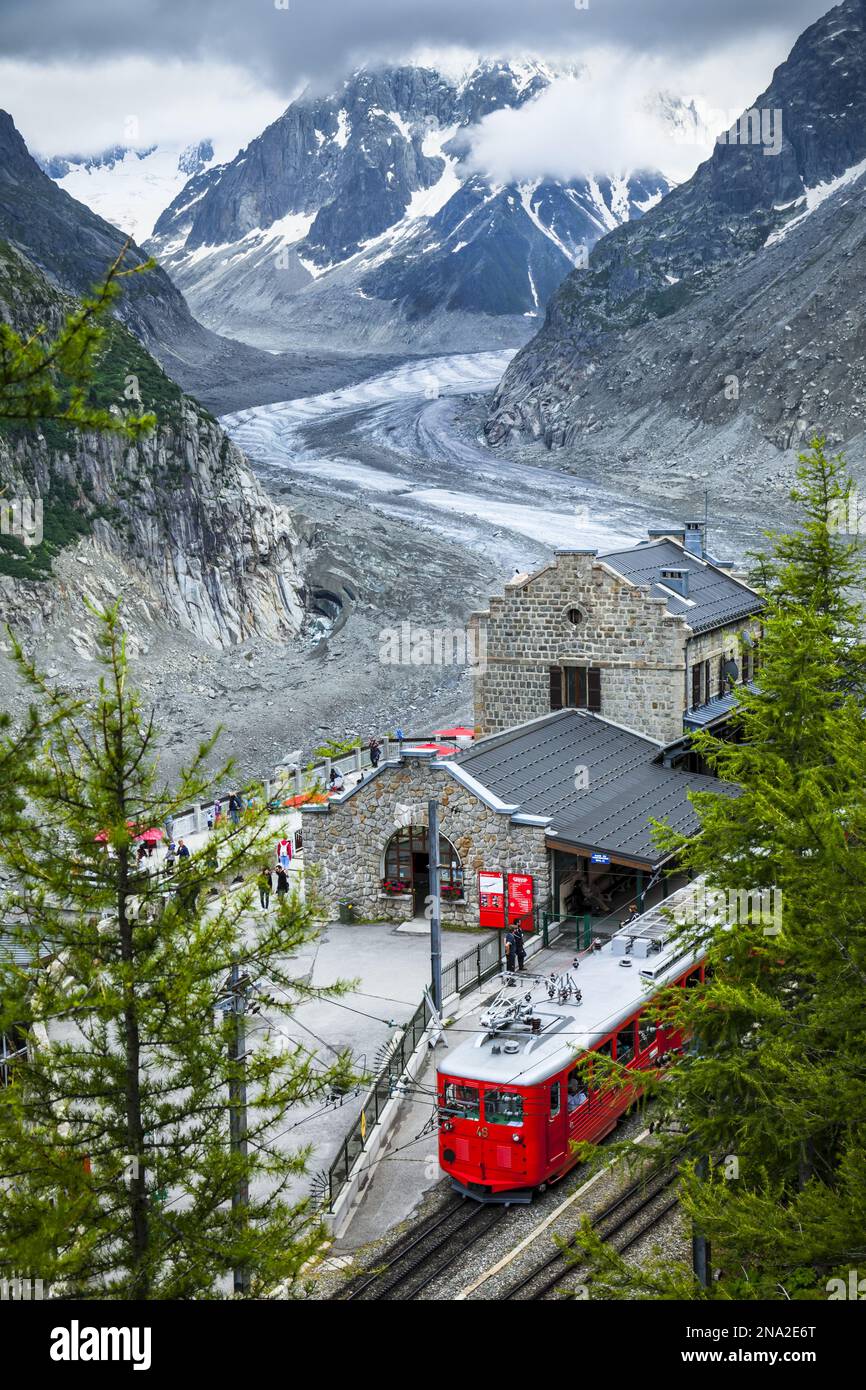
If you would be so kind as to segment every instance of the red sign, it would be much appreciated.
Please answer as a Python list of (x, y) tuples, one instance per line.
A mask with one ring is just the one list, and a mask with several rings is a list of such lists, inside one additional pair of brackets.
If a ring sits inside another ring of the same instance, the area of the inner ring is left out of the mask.
[(480, 871), (478, 877), (479, 909), (479, 922), (481, 926), (502, 930), (505, 926), (505, 887), (504, 874), (500, 872)]
[(508, 876), (508, 920), (510, 924), (522, 918), (527, 919), (521, 922), (522, 929), (527, 932), (532, 930), (533, 922), (532, 916), (534, 900), (533, 889), (533, 879), (531, 875), (511, 873)]

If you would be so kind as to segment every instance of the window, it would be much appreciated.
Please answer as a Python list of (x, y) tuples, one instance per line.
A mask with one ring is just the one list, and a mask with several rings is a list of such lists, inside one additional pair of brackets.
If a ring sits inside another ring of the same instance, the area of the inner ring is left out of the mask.
[(561, 1086), (559, 1080), (551, 1084), (550, 1093), (550, 1118), (552, 1119), (559, 1115), (561, 1107)]
[[(408, 892), (414, 880), (414, 854), (429, 854), (427, 828), (423, 826), (409, 826), (399, 831), (391, 838), (386, 849), (384, 864), (384, 879), (393, 883), (401, 882)], [(463, 868), (457, 852), (446, 836), (440, 835), (439, 855), (440, 861), (440, 883), (444, 897), (451, 899), (463, 897)]]
[(711, 663), (709, 659), (696, 663), (692, 668), (692, 708), (697, 708), (709, 702), (712, 697), (711, 686)]
[(610, 1058), (612, 1057), (612, 1039), (610, 1039), (605, 1042), (594, 1049), (594, 1053), (600, 1056)]
[(570, 607), (567, 611), (566, 615), (569, 623), (574, 626), (578, 626), (582, 621), (583, 616), (581, 610), (576, 607)]
[(480, 1113), (479, 1092), (477, 1087), (454, 1083), (447, 1083), (444, 1091), (445, 1105), (445, 1113), (454, 1117), (478, 1121)]
[(742, 681), (745, 685), (752, 679), (750, 674), (751, 666), (752, 652), (750, 646), (744, 643), (742, 647), (741, 654)]
[(684, 986), (687, 988), (691, 988), (700, 985), (700, 968), (697, 968), (690, 973), (684, 980)]
[(516, 1126), (523, 1126), (523, 1098), (518, 1093), (507, 1091), (492, 1091), (485, 1091), (484, 1100), (484, 1115), (486, 1123)]
[(656, 1023), (643, 1019), (638, 1019), (638, 1048), (641, 1053), (654, 1044), (656, 1040)]
[(590, 1103), (586, 1081), (581, 1075), (579, 1067), (575, 1067), (570, 1072), (568, 1078), (568, 1089), (567, 1104), (569, 1114)]
[(567, 708), (587, 709), (591, 712), (601, 713), (601, 669), (576, 666), (558, 667), (550, 667), (550, 707), (552, 711)]
[(624, 1065), (634, 1057), (634, 1022), (617, 1032), (617, 1061)]
[(719, 658), (718, 677), (718, 698), (723, 698), (728, 692), (727, 667), (728, 663), (728, 659), (724, 654)]

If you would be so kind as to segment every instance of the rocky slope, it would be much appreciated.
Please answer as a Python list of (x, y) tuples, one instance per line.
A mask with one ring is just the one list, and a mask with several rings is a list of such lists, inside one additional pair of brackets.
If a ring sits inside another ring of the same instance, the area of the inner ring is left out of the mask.
[(670, 185), (658, 174), (499, 186), (471, 169), (468, 132), (488, 113), (532, 101), (555, 75), (542, 65), (487, 62), (456, 83), (429, 69), (414, 66), (358, 72), (332, 97), (300, 99), (232, 161), (194, 176), (158, 221), (149, 246), (207, 325), (265, 348), (340, 346), (348, 337), (368, 350), (439, 351), (472, 350), (525, 341), (558, 283), (603, 233), (652, 206)]
[(529, 441), (610, 458), (612, 466), (652, 457), (676, 470), (689, 452), (707, 475), (716, 464), (738, 459), (771, 473), (781, 451), (797, 448), (818, 429), (849, 445), (863, 432), (866, 391), (862, 318), (866, 221), (866, 0), (847, 0), (805, 31), (754, 105), (766, 124), (718, 145), (689, 182), (671, 192), (641, 220), (612, 232), (596, 245), (587, 270), (569, 275), (552, 299), (542, 330), (515, 358), (496, 393), (485, 428), (490, 444)]
[[(134, 650), (147, 650), (166, 628), (182, 630), (209, 645), (225, 649), (253, 635), (276, 641), (297, 638), (305, 621), (305, 547), (287, 510), (272, 503), (248, 470), (244, 458), (208, 412), (181, 392), (124, 326), (112, 324), (93, 390), (93, 401), (101, 406), (128, 405), (125, 390), (134, 379), (143, 409), (157, 413), (159, 428), (134, 446), (116, 436), (83, 435), (46, 422), (38, 431), (6, 423), (0, 434), (0, 489), (6, 498), (36, 498), (42, 503), (44, 536), (40, 544), (27, 548), (16, 535), (0, 536), (0, 618), (36, 635), (59, 622), (80, 655), (87, 655), (92, 639), (82, 597), (108, 602), (122, 594)], [(8, 243), (0, 242), (0, 315), (20, 332), (56, 328), (73, 302), (50, 286), (42, 272)]]

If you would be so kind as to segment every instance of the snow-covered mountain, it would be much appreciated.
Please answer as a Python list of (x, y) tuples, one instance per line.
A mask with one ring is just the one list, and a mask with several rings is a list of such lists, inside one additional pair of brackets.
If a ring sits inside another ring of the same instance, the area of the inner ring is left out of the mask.
[(144, 149), (116, 146), (97, 155), (66, 155), (38, 158), (37, 163), (68, 193), (100, 216), (141, 243), (150, 235), (157, 219), (168, 203), (176, 197), (188, 180), (214, 164), (215, 158), (212, 142), (205, 140), (183, 148), (154, 145)]
[(301, 98), (232, 161), (194, 174), (159, 218), (148, 245), (187, 297), (197, 316), (211, 328), (270, 350), (356, 346), (372, 350), (475, 350), (522, 343), (537, 329), (553, 291), (603, 234), (653, 207), (670, 187), (663, 175), (646, 171), (570, 182), (540, 179), (521, 185), (498, 185), (473, 169), (469, 154), (472, 127), (491, 112), (532, 102), (558, 74), (538, 61), (515, 64), (489, 61), (456, 80), (421, 66), (357, 71), (334, 96)]

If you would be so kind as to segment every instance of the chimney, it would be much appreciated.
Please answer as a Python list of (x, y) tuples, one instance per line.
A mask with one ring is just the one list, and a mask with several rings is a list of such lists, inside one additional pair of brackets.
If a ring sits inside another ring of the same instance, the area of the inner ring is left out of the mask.
[(678, 567), (663, 567), (660, 572), (660, 582), (681, 596), (688, 597), (689, 573), (687, 569)]
[(705, 546), (704, 523), (699, 521), (686, 521), (684, 528), (684, 545), (687, 552), (694, 555), (698, 558), (703, 559)]

